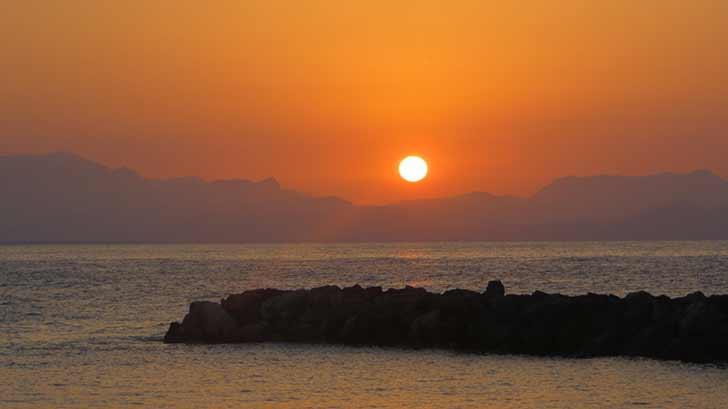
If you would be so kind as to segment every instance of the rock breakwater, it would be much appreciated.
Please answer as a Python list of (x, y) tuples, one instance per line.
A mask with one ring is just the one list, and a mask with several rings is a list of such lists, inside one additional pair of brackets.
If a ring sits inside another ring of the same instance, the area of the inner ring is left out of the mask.
[(632, 293), (622, 298), (612, 295), (589, 294), (577, 296), (568, 296), (537, 291), (529, 295), (506, 295), (502, 282), (492, 280), (484, 293), (466, 290), (451, 290), (441, 294), (414, 287), (395, 289), (326, 286), (307, 290), (258, 289), (232, 295), (219, 302), (193, 302), (181, 323), (171, 323), (164, 342), (242, 343), (247, 342), (292, 342), (405, 347), (410, 348), (443, 348), (478, 352), (580, 357), (613, 356), (637, 356), (698, 362), (728, 362), (728, 295), (706, 296), (699, 292), (682, 297), (654, 296), (645, 292)]

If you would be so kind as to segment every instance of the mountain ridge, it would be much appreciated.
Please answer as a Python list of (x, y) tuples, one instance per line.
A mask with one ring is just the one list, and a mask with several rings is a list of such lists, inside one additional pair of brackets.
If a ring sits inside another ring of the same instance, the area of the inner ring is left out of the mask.
[(44, 155), (0, 155), (0, 242), (233, 242), (491, 240), (587, 240), (704, 239), (728, 238), (728, 182), (709, 170), (680, 173), (665, 172), (642, 176), (603, 175), (559, 178), (529, 197), (503, 196), (485, 192), (474, 192), (439, 198), (421, 199), (376, 206), (357, 205), (335, 196), (318, 197), (284, 188), (274, 177), (256, 181), (236, 179), (206, 181), (195, 177), (149, 179), (126, 167), (113, 169), (66, 151)]

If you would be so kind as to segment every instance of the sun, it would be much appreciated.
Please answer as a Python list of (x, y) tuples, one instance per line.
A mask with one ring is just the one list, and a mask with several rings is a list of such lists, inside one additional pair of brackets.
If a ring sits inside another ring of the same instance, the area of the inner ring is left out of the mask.
[(401, 161), (399, 165), (399, 172), (401, 177), (405, 180), (413, 183), (421, 181), (427, 176), (428, 170), (428, 166), (425, 160), (418, 156), (408, 156)]

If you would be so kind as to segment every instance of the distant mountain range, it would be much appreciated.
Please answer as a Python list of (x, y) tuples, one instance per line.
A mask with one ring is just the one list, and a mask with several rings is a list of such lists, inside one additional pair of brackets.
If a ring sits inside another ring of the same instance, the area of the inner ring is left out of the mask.
[(203, 181), (194, 177), (163, 180), (148, 179), (127, 168), (111, 169), (72, 154), (55, 153), (47, 155), (0, 156), (0, 242), (11, 243), (38, 242), (234, 242), (365, 241), (478, 240), (647, 240), (728, 239), (728, 182), (709, 171), (703, 170), (685, 174), (665, 173), (647, 176), (615, 176), (569, 177), (558, 179), (528, 199), (477, 192), (447, 198), (410, 201), (381, 206), (357, 206), (336, 197), (314, 197), (282, 188), (274, 178), (256, 182), (244, 180)]

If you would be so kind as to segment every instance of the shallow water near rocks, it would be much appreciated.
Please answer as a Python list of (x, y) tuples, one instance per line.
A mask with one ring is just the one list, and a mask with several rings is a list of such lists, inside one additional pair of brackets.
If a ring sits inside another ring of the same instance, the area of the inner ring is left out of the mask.
[(535, 290), (573, 294), (592, 292), (622, 294), (639, 290), (676, 296), (699, 290), (707, 294), (728, 293), (728, 242), (646, 242), (638, 243), (473, 243), (237, 245), (74, 245), (0, 246), (0, 384), (0, 408), (170, 407), (185, 408), (271, 407), (276, 408), (393, 408), (410, 407), (537, 408), (588, 407), (722, 408), (728, 400), (728, 367), (618, 358), (584, 360), (466, 354), (432, 350), (410, 350), (281, 344), (217, 345), (165, 345), (160, 341), (170, 321), (182, 319), (191, 300), (217, 300), (229, 294), (259, 287), (308, 288), (327, 284), (396, 287), (413, 284), (436, 292), (459, 287), (482, 291), (490, 279), (502, 279), (509, 293), (529, 293)]

